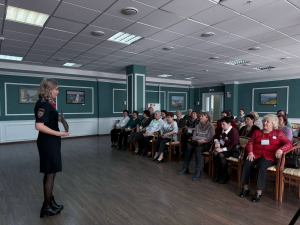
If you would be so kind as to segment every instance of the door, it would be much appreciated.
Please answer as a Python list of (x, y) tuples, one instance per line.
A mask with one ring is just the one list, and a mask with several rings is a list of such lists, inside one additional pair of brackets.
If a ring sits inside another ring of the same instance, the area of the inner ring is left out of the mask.
[(203, 96), (203, 103), (204, 109), (210, 116), (212, 121), (215, 120), (217, 120), (221, 118), (221, 112), (223, 111), (224, 101), (224, 93), (220, 92), (215, 92), (217, 93), (204, 93)]

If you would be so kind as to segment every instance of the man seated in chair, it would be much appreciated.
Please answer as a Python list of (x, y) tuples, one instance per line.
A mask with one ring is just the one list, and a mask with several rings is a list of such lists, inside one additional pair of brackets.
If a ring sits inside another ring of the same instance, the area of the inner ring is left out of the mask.
[(178, 173), (180, 175), (185, 173), (188, 174), (189, 172), (189, 163), (190, 163), (193, 152), (195, 152), (196, 170), (194, 175), (192, 179), (193, 181), (198, 180), (201, 176), (201, 170), (202, 154), (204, 151), (208, 151), (210, 147), (210, 143), (215, 134), (215, 130), (213, 125), (210, 123), (210, 119), (209, 115), (205, 112), (201, 112), (200, 115), (200, 124), (196, 125), (191, 144), (187, 149), (185, 155), (183, 167)]

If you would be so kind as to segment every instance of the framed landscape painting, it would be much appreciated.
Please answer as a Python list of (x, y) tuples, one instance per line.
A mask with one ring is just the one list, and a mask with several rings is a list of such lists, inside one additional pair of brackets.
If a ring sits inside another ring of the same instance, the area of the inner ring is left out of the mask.
[(261, 93), (260, 96), (260, 104), (263, 105), (277, 105), (278, 103), (277, 93)]
[(68, 90), (67, 92), (66, 90), (66, 103), (69, 104), (85, 104), (85, 92), (83, 91), (72, 91)]
[(39, 98), (38, 91), (39, 93), (39, 89), (37, 88), (19, 88), (19, 103), (36, 103)]
[(171, 96), (171, 107), (174, 108), (183, 108), (184, 106), (184, 96)]

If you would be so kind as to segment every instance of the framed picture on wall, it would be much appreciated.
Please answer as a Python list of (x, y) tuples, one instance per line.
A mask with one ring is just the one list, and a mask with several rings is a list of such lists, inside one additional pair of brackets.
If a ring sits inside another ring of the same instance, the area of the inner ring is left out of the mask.
[(277, 93), (261, 93), (260, 96), (260, 104), (263, 105), (277, 105), (278, 103), (278, 98)]
[(184, 108), (184, 96), (171, 96), (171, 107), (174, 108)]
[(67, 90), (66, 93), (66, 103), (69, 104), (85, 104), (85, 92), (83, 91), (75, 91)]
[(39, 94), (38, 96), (39, 89), (37, 88), (26, 88), (20, 87), (19, 90), (19, 103), (27, 103), (25, 104), (32, 103), (36, 103), (39, 98)]

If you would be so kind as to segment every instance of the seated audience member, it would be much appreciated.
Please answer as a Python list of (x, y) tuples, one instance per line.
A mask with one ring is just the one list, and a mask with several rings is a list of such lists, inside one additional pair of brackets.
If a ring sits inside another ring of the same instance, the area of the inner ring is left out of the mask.
[(245, 118), (244, 109), (240, 109), (239, 112), (240, 115), (236, 117), (235, 122), (237, 123), (238, 127), (241, 127), (241, 124), (243, 124), (245, 120)]
[(184, 118), (186, 121), (190, 119), (192, 116), (193, 109), (192, 111), (192, 109), (188, 109), (188, 114), (184, 116)]
[(150, 113), (148, 110), (144, 110), (146, 111), (143, 111), (143, 118), (140, 123), (140, 125), (137, 125), (136, 128), (136, 132), (133, 133), (129, 136), (128, 141), (129, 142), (133, 142), (133, 143), (135, 147), (135, 153), (136, 155), (139, 151), (139, 147), (138, 142), (142, 139), (144, 139), (143, 132), (150, 123), (151, 122)]
[[(230, 117), (231, 119), (230, 115), (231, 114), (227, 111), (223, 111), (221, 114), (221, 119), (224, 117)], [(220, 121), (222, 120), (218, 120), (217, 123), (217, 127), (215, 131), (216, 133), (217, 131), (218, 130), (222, 130), (221, 126), (221, 122)], [(231, 125), (238, 131), (239, 131), (239, 127), (238, 129), (237, 125), (234, 120), (232, 120)]]
[(112, 130), (111, 131), (111, 138), (112, 146), (110, 147), (117, 147), (118, 135), (122, 130), (123, 127), (125, 127), (130, 119), (128, 115), (129, 114), (128, 110), (123, 110), (123, 118), (116, 124), (114, 129)]
[(288, 120), (286, 116), (284, 115), (278, 115), (278, 129), (282, 130), (282, 131), (287, 137), (292, 143), (293, 141), (293, 133), (291, 128), (287, 127)]
[(157, 161), (158, 163), (163, 162), (164, 162), (164, 158), (165, 144), (171, 141), (172, 136), (173, 134), (173, 141), (177, 141), (177, 136), (178, 128), (177, 123), (173, 120), (174, 118), (174, 114), (171, 112), (167, 112), (166, 115), (166, 120), (167, 120), (160, 131), (160, 136), (155, 142), (155, 148), (154, 146), (155, 155), (153, 159), (153, 161)]
[(296, 131), (293, 132), (293, 136), (296, 137), (300, 137), (300, 126), (299, 126)]
[(185, 154), (183, 167), (182, 168), (178, 173), (180, 175), (185, 173), (189, 173), (189, 166), (192, 156), (193, 153), (195, 153), (196, 169), (195, 173), (192, 179), (193, 181), (198, 180), (201, 176), (202, 153), (209, 150), (211, 145), (210, 143), (215, 135), (215, 131), (214, 126), (210, 123), (210, 119), (209, 115), (205, 112), (201, 112), (200, 115), (200, 124), (196, 125), (191, 144), (187, 149)]
[(239, 131), (239, 136), (246, 137), (252, 138), (251, 137), (252, 135), (255, 130), (260, 130), (260, 128), (258, 126), (254, 125), (254, 116), (251, 114), (245, 116), (245, 122), (246, 126), (243, 126)]
[[(278, 110), (277, 112), (277, 116), (282, 115), (286, 116), (286, 112), (283, 110)], [(291, 123), (288, 121), (286, 125), (288, 127), (291, 129), (293, 129)]]
[(152, 121), (154, 118), (154, 109), (151, 107), (149, 107), (148, 110), (150, 112), (150, 116), (149, 116)]
[(229, 117), (223, 117), (221, 120), (221, 124), (222, 130), (220, 129), (217, 130), (213, 139), (214, 139), (215, 146), (213, 154), (213, 159), (215, 175), (214, 174), (213, 182), (217, 182), (217, 180), (220, 184), (224, 184), (230, 179), (227, 168), (228, 164), (226, 158), (232, 156), (232, 151), (239, 142), (239, 135), (237, 130), (232, 127), (232, 119)]
[(233, 120), (234, 120), (234, 116), (232, 114), (231, 110), (227, 110), (228, 114), (229, 112), (229, 117)]
[(252, 114), (254, 116), (255, 120), (254, 125), (258, 126), (260, 129), (263, 129), (263, 125), (261, 120), (257, 112), (253, 111), (252, 111), (248, 114)]
[(133, 128), (134, 128), (140, 123), (140, 119), (138, 117), (138, 111), (133, 111), (132, 118), (133, 119), (130, 119), (125, 127), (125, 128), (119, 135), (118, 144), (118, 148), (116, 149), (120, 150), (123, 146), (123, 150), (126, 150), (127, 146), (127, 142), (128, 136), (131, 132)]
[(191, 117), (188, 119), (184, 128), (186, 129), (184, 131), (181, 135), (182, 155), (183, 154), (184, 154), (187, 147), (188, 142), (189, 138), (193, 136), (193, 132), (196, 126), (200, 121), (198, 118), (198, 112), (196, 111), (192, 111)]
[(179, 130), (185, 127), (186, 121), (184, 118), (180, 118), (182, 117), (182, 112), (179, 110), (176, 111), (176, 116), (177, 118), (173, 120), (177, 122), (177, 125)]
[(162, 129), (164, 122), (161, 118), (161, 112), (157, 110), (154, 113), (154, 118), (146, 129), (146, 131), (144, 135), (144, 139), (143, 139), (139, 142), (140, 146), (144, 146), (145, 148), (145, 149), (142, 154), (143, 156), (147, 155), (147, 157), (151, 157), (152, 151), (151, 147), (153, 143), (149, 142), (153, 139), (154, 133)]
[(266, 181), (267, 173), (267, 168), (271, 166), (275, 163), (276, 159), (281, 157), (282, 153), (292, 148), (293, 146), (291, 142), (282, 131), (277, 129), (278, 127), (278, 117), (275, 115), (269, 114), (263, 117), (263, 130), (256, 130), (249, 141), (246, 146), (246, 150), (248, 154), (246, 159), (243, 164), (243, 169), (242, 173), (241, 182), (243, 184), (243, 188), (240, 194), (240, 197), (244, 197), (249, 194), (250, 190), (248, 184), (251, 170), (256, 164), (258, 171), (257, 186), (257, 190), (252, 198), (251, 202), (259, 202), (262, 195), (262, 191), (264, 190)]
[(164, 122), (166, 122), (166, 112), (167, 114), (166, 110), (161, 110), (161, 117)]

